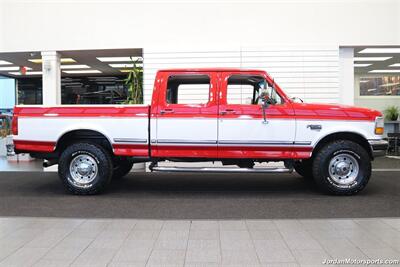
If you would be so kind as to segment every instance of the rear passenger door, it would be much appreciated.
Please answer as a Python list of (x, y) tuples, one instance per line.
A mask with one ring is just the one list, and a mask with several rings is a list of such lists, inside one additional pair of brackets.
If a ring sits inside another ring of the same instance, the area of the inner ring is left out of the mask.
[(156, 138), (151, 140), (152, 144), (152, 156), (159, 157), (172, 157), (211, 158), (217, 157), (217, 114), (218, 110), (216, 93), (217, 91), (217, 74), (212, 72), (177, 72), (175, 73), (165, 72), (162, 76), (160, 83), (161, 89), (158, 96), (158, 109), (156, 115)]

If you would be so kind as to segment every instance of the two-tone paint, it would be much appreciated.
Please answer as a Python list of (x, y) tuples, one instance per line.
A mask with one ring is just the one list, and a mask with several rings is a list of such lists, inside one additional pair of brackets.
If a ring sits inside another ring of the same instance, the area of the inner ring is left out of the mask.
[[(14, 143), (17, 151), (52, 152), (57, 148), (57, 144), (64, 135), (77, 130), (91, 130), (99, 133), (105, 137), (111, 145), (115, 155), (124, 156), (164, 158), (174, 157), (181, 158), (214, 158), (283, 159), (302, 159), (309, 158), (319, 141), (328, 135), (340, 132), (356, 134), (366, 140), (377, 140), (382, 137), (374, 133), (376, 117), (381, 116), (378, 111), (348, 106), (295, 103), (285, 95), (276, 83), (275, 88), (284, 101), (283, 104), (271, 105), (266, 111), (266, 122), (264, 119), (261, 105), (231, 104), (227, 103), (227, 80), (232, 75), (244, 73), (263, 76), (270, 83), (274, 82), (266, 72), (255, 70), (223, 69), (172, 69), (157, 72), (151, 105), (133, 105), (57, 106), (53, 107), (31, 106), (17, 106), (14, 111), (14, 129)], [(211, 83), (208, 103), (192, 105), (178, 104), (167, 104), (166, 99), (166, 90), (168, 77), (177, 74), (203, 74), (209, 76)]]

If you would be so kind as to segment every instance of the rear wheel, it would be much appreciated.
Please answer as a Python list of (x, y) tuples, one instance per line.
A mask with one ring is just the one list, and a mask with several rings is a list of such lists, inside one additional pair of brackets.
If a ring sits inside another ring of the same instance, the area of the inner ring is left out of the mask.
[(120, 159), (114, 160), (113, 179), (118, 179), (123, 177), (128, 174), (131, 170), (133, 166), (134, 163), (130, 160), (123, 158), (125, 159)]
[(350, 195), (355, 194), (364, 189), (370, 179), (371, 173), (371, 160), (367, 151), (358, 144), (347, 140), (340, 140), (326, 144), (317, 154), (312, 165), (312, 168), (314, 179), (320, 188), (326, 192), (338, 195)]
[(104, 148), (98, 145), (89, 143), (76, 143), (67, 147), (62, 153), (60, 157), (58, 170), (59, 176), (67, 190), (73, 194), (82, 195), (91, 195), (99, 193), (104, 190), (112, 177), (113, 167), (110, 155)]
[(303, 177), (307, 179), (313, 179), (312, 168), (312, 160), (310, 159), (306, 159), (308, 160), (295, 161), (294, 164), (294, 168), (297, 173)]

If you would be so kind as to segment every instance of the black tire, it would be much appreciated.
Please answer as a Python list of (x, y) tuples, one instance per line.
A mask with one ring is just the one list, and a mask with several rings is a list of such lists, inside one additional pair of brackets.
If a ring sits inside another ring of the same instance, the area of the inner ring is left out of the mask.
[(119, 160), (114, 160), (113, 176), (111, 177), (114, 179), (119, 179), (125, 176), (130, 172), (132, 168), (134, 163), (130, 160), (126, 159), (117, 159)]
[[(360, 145), (354, 142), (346, 140), (339, 140), (327, 144), (319, 150), (315, 156), (312, 166), (312, 168), (314, 179), (318, 186), (326, 193), (338, 195), (352, 195), (357, 193), (364, 189), (370, 179), (371, 173), (371, 159), (367, 151)], [(345, 162), (341, 171), (341, 173), (335, 173), (335, 166), (341, 166), (336, 163), (339, 162)], [(339, 183), (344, 181), (344, 184)]]
[[(111, 179), (113, 171), (113, 166), (110, 154), (102, 147), (96, 144), (88, 143), (76, 143), (67, 147), (61, 154), (59, 159), (58, 174), (66, 189), (70, 192), (77, 195), (92, 195), (97, 194), (103, 191), (109, 183)], [(77, 178), (74, 179), (74, 177), (87, 174), (78, 173), (78, 170), (72, 174), (70, 168), (77, 168), (70, 164), (74, 161), (79, 164), (78, 158), (82, 162), (82, 158), (85, 164), (94, 169), (83, 168), (84, 171), (88, 171), (87, 175), (91, 175), (91, 177), (87, 176), (88, 180), (87, 183), (82, 182), (82, 183), (77, 182)], [(88, 160), (89, 164), (87, 164), (85, 160)]]
[(308, 160), (295, 161), (293, 166), (296, 172), (304, 178), (308, 180), (312, 180), (313, 179), (312, 166), (312, 160), (310, 159), (306, 159)]

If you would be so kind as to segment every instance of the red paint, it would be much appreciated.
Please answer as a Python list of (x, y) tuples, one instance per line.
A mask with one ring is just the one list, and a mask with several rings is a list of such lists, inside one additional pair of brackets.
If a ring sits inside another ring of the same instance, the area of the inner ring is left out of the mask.
[(252, 158), (263, 159), (261, 158), (270, 159), (293, 159), (310, 158), (313, 147), (309, 146), (305, 147), (293, 146), (219, 146), (218, 151), (218, 158)]
[(376, 116), (382, 116), (382, 114), (378, 111), (370, 109), (343, 105), (324, 104), (302, 103), (291, 103), (295, 114), (296, 119), (302, 119), (309, 120), (307, 119), (327, 120), (346, 120), (375, 121)]
[(12, 130), (12, 134), (14, 135), (18, 135), (18, 116), (16, 115), (15, 114), (12, 118), (11, 126)]
[[(21, 117), (44, 117), (50, 118), (65, 117), (148, 117), (149, 110), (149, 106), (119, 106), (115, 105), (109, 106), (79, 106), (73, 107), (69, 106), (47, 107), (28, 107), (18, 106), (14, 108), (14, 113)], [(47, 117), (46, 114), (50, 116)]]
[(152, 145), (152, 157), (177, 157), (200, 158), (217, 158), (217, 146), (203, 146), (183, 145)]
[(56, 143), (55, 142), (47, 141), (40, 141), (20, 140), (13, 140), (14, 144), (16, 150), (24, 151), (41, 152), (53, 152), (55, 148)]
[(307, 158), (311, 156), (312, 147), (310, 146), (305, 147), (295, 146), (239, 146), (235, 145), (229, 146), (205, 146), (181, 145), (152, 145), (152, 148), (160, 149), (156, 157), (170, 157), (209, 158), (215, 158), (213, 156), (218, 149), (218, 155), (216, 158), (234, 158), (281, 159), (289, 159), (291, 158), (296, 159)]
[(149, 156), (149, 147), (148, 145), (128, 144), (113, 144), (112, 146), (114, 150), (114, 154), (120, 156)]

